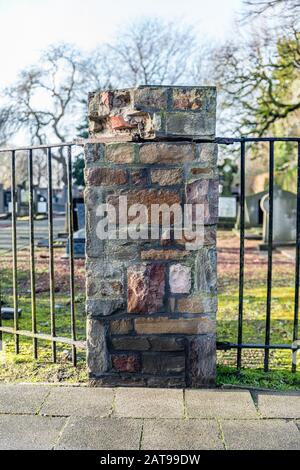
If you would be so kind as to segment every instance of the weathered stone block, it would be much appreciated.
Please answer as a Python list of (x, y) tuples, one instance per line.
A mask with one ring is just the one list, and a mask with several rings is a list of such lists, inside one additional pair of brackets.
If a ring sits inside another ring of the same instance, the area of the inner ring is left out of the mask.
[(191, 296), (178, 298), (177, 301), (177, 307), (175, 310), (182, 313), (202, 314), (215, 313), (217, 309), (217, 296), (213, 295), (199, 294), (199, 293)]
[(149, 374), (173, 374), (179, 374), (185, 372), (185, 359), (184, 355), (179, 356), (179, 355), (174, 356), (170, 355), (161, 355), (149, 353), (142, 355), (142, 369), (144, 373)]
[(214, 335), (204, 335), (196, 338), (192, 338), (189, 342), (189, 352), (187, 364), (188, 364), (188, 386), (193, 387), (206, 387), (215, 385), (216, 375), (216, 340)]
[(132, 320), (122, 319), (120, 320), (114, 320), (110, 322), (110, 330), (111, 334), (116, 335), (120, 335), (127, 334), (131, 332), (133, 328)]
[(128, 175), (126, 170), (118, 169), (104, 168), (100, 168), (87, 168), (85, 171), (85, 180), (87, 185), (94, 186), (99, 186), (104, 185), (108, 186), (115, 185), (125, 185), (128, 181)]
[(176, 318), (162, 317), (149, 318), (139, 318), (134, 320), (135, 330), (137, 334), (172, 334), (193, 335), (211, 333), (215, 332), (215, 322), (208, 317), (203, 316), (196, 318)]
[(151, 171), (151, 175), (152, 183), (158, 184), (162, 186), (174, 185), (180, 183), (182, 180), (182, 169), (176, 169), (178, 168), (174, 169), (163, 169), (153, 170)]
[(147, 143), (139, 145), (139, 159), (141, 163), (149, 164), (160, 163), (184, 163), (193, 161), (196, 157), (195, 150), (195, 144), (189, 143), (173, 142), (168, 143)]
[(191, 252), (184, 250), (167, 249), (161, 250), (152, 249), (148, 250), (145, 250), (141, 251), (141, 259), (144, 260), (174, 260), (183, 259), (189, 256)]
[(180, 137), (199, 138), (197, 139), (206, 138), (213, 138), (215, 134), (215, 128), (216, 122), (214, 116), (210, 117), (206, 117), (205, 115), (188, 113), (189, 112), (176, 112), (172, 113), (167, 113), (166, 118), (166, 127), (165, 134), (171, 137)]
[(96, 317), (105, 317), (125, 311), (126, 307), (126, 303), (123, 299), (111, 300), (106, 300), (92, 299), (88, 298), (86, 302), (86, 312), (87, 316), (98, 318)]
[(197, 204), (201, 204), (204, 210), (200, 217), (199, 221), (196, 215), (196, 206), (193, 207), (193, 222), (196, 223), (212, 224), (216, 224), (218, 219), (218, 194), (219, 184), (218, 179), (214, 178), (213, 179), (209, 178), (210, 179), (200, 179), (191, 183), (187, 185), (186, 190), (186, 203), (195, 205)]
[(215, 108), (216, 98), (216, 91), (213, 87), (191, 88), (179, 87), (181, 88), (173, 88), (172, 92), (173, 106), (174, 110), (190, 110), (199, 112), (203, 111), (208, 112), (213, 112)]
[(87, 319), (87, 364), (88, 372), (93, 375), (104, 373), (108, 370), (109, 363), (106, 337), (107, 335), (107, 327), (102, 321), (93, 319)]
[(160, 311), (163, 306), (165, 291), (165, 266), (162, 264), (150, 264), (146, 265), (135, 265), (129, 268), (127, 272), (128, 298), (128, 302), (127, 309), (129, 313), (151, 313)]
[(145, 351), (150, 350), (151, 346), (149, 341), (148, 338), (144, 337), (132, 336), (126, 336), (128, 337), (123, 337), (113, 338), (111, 341), (112, 345), (115, 350), (126, 350)]
[(132, 184), (136, 186), (145, 186), (148, 182), (148, 173), (147, 169), (143, 169), (139, 170), (135, 170), (131, 171), (131, 184)]
[(173, 264), (170, 266), (169, 279), (170, 289), (172, 293), (189, 293), (191, 288), (191, 269), (189, 266), (185, 266), (180, 264)]
[(133, 163), (135, 154), (135, 144), (127, 143), (112, 143), (106, 145), (105, 155), (107, 161), (118, 164), (128, 164)]
[(157, 110), (161, 109), (163, 110), (167, 109), (168, 103), (168, 91), (167, 87), (156, 87), (158, 88), (153, 87), (149, 88), (150, 87), (141, 87), (133, 90), (133, 104), (136, 109), (140, 109), (144, 110), (146, 109)]
[(113, 368), (118, 372), (127, 372), (131, 373), (138, 372), (141, 368), (140, 360), (138, 356), (131, 354), (133, 355), (127, 355), (124, 354), (120, 355), (112, 355), (112, 360)]
[(102, 144), (86, 144), (84, 147), (85, 159), (86, 167), (90, 167), (103, 160), (104, 156), (104, 145)]
[(203, 247), (197, 254), (196, 266), (195, 279), (196, 285), (199, 292), (203, 292), (216, 293), (217, 289), (217, 254), (215, 246), (210, 248)]

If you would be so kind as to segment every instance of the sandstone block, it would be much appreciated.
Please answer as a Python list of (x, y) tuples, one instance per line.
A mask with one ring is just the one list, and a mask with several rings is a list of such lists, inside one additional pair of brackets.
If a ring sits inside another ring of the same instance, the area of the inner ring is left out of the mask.
[(196, 156), (195, 151), (195, 144), (179, 142), (167, 143), (147, 143), (139, 145), (139, 156), (140, 162), (147, 164), (162, 163), (183, 163), (190, 162), (194, 160)]
[(148, 250), (145, 250), (141, 251), (141, 259), (144, 260), (174, 260), (186, 258), (191, 253), (185, 250), (165, 249), (163, 250), (152, 249)]
[(127, 272), (128, 298), (127, 309), (129, 313), (151, 313), (160, 311), (163, 306), (165, 291), (165, 266), (162, 264), (149, 264), (147, 265), (135, 265), (129, 268)]
[(183, 294), (185, 293), (189, 293), (191, 288), (191, 269), (189, 266), (185, 266), (181, 264), (171, 264), (169, 274), (169, 279), (170, 289), (172, 293), (179, 293)]
[(215, 328), (215, 322), (205, 316), (194, 318), (174, 318), (164, 317), (159, 317), (138, 318), (134, 320), (135, 330), (137, 334), (178, 334), (195, 335), (200, 334), (213, 333)]
[(121, 169), (101, 168), (87, 168), (85, 171), (85, 180), (87, 185), (94, 186), (99, 186), (104, 185), (108, 186), (115, 185), (125, 185), (128, 181), (128, 175), (126, 171)]
[(114, 320), (110, 322), (110, 330), (111, 334), (116, 335), (120, 335), (127, 334), (131, 332), (133, 327), (132, 322), (133, 321), (125, 319), (121, 319), (119, 320)]
[(113, 143), (105, 145), (105, 152), (106, 160), (118, 164), (128, 164), (133, 163), (134, 159), (135, 151), (135, 144), (127, 143)]
[(151, 175), (152, 183), (158, 184), (162, 186), (174, 185), (180, 183), (182, 180), (182, 170), (180, 169), (161, 169), (156, 170), (151, 170)]

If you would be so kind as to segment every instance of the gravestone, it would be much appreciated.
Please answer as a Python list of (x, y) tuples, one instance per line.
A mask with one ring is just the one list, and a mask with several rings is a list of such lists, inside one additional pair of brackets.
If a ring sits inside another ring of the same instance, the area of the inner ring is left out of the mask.
[[(296, 241), (296, 218), (297, 198), (295, 194), (281, 189), (275, 185), (274, 189), (273, 210), (273, 245), (277, 246), (289, 244), (294, 244)], [(267, 193), (261, 201), (261, 207), (264, 213), (263, 224), (263, 240), (264, 244), (260, 247), (263, 249), (268, 242), (269, 220), (269, 196)]]
[(4, 185), (0, 184), (0, 214), (4, 214), (5, 213), (4, 200), (4, 193), (3, 186)]
[(261, 201), (268, 192), (267, 191), (263, 191), (258, 193), (252, 194), (245, 197), (245, 227), (255, 227), (262, 226), (263, 222), (263, 211), (261, 208)]
[(219, 225), (226, 227), (232, 227), (235, 225), (237, 213), (237, 202), (235, 197), (233, 196), (220, 196), (219, 199)]

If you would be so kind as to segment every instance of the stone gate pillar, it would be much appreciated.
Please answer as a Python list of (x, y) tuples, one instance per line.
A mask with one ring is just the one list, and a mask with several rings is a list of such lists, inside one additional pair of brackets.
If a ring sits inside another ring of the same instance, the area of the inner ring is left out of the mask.
[[(89, 121), (91, 141), (85, 148), (86, 207), (87, 327), (87, 361), (90, 378), (104, 385), (178, 386), (197, 387), (215, 385), (216, 342), (215, 337), (217, 301), (216, 292), (216, 229), (218, 204), (217, 146), (209, 142), (215, 135), (216, 91), (214, 87), (166, 87), (144, 86), (139, 88), (91, 93), (89, 97)], [(180, 207), (183, 213), (189, 204), (192, 208), (185, 220), (190, 223), (189, 228), (180, 235), (180, 220), (172, 209)], [(170, 207), (171, 229), (167, 229), (165, 214)], [(151, 218), (151, 211), (164, 204), (156, 219)], [(201, 235), (195, 237), (195, 226)], [(199, 212), (195, 210), (196, 204), (200, 207)]]

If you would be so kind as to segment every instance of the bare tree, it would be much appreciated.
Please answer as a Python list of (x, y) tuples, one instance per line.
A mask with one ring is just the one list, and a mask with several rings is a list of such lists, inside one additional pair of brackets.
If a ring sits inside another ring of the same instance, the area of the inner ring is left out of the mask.
[(195, 35), (192, 28), (178, 25), (171, 22), (166, 22), (158, 18), (150, 19), (147, 18), (133, 23), (120, 32), (116, 41), (112, 44), (107, 46), (107, 52), (113, 65), (113, 73), (114, 81), (120, 85), (131, 86), (153, 84), (159, 85), (164, 84), (173, 84), (178, 83), (188, 75), (186, 68), (190, 66), (191, 58), (195, 48)]
[(254, 17), (267, 13), (272, 13), (276, 12), (291, 17), (291, 16), (295, 19), (300, 12), (300, 0), (244, 0), (244, 4), (246, 8), (246, 15)]
[[(4, 90), (5, 105), (0, 109), (0, 141), (6, 142), (13, 138), (19, 131), (25, 131), (29, 135), (32, 144), (44, 144), (53, 138), (58, 142), (65, 142), (67, 138), (74, 135), (76, 121), (70, 119), (70, 115), (77, 113), (82, 115), (83, 109), (80, 105), (82, 78), (79, 52), (70, 45), (62, 44), (57, 46), (52, 46), (43, 54), (39, 63), (21, 72), (18, 79), (17, 83)], [(62, 179), (65, 183), (67, 176), (66, 163), (62, 151), (53, 152), (53, 157), (60, 165), (62, 172)]]

